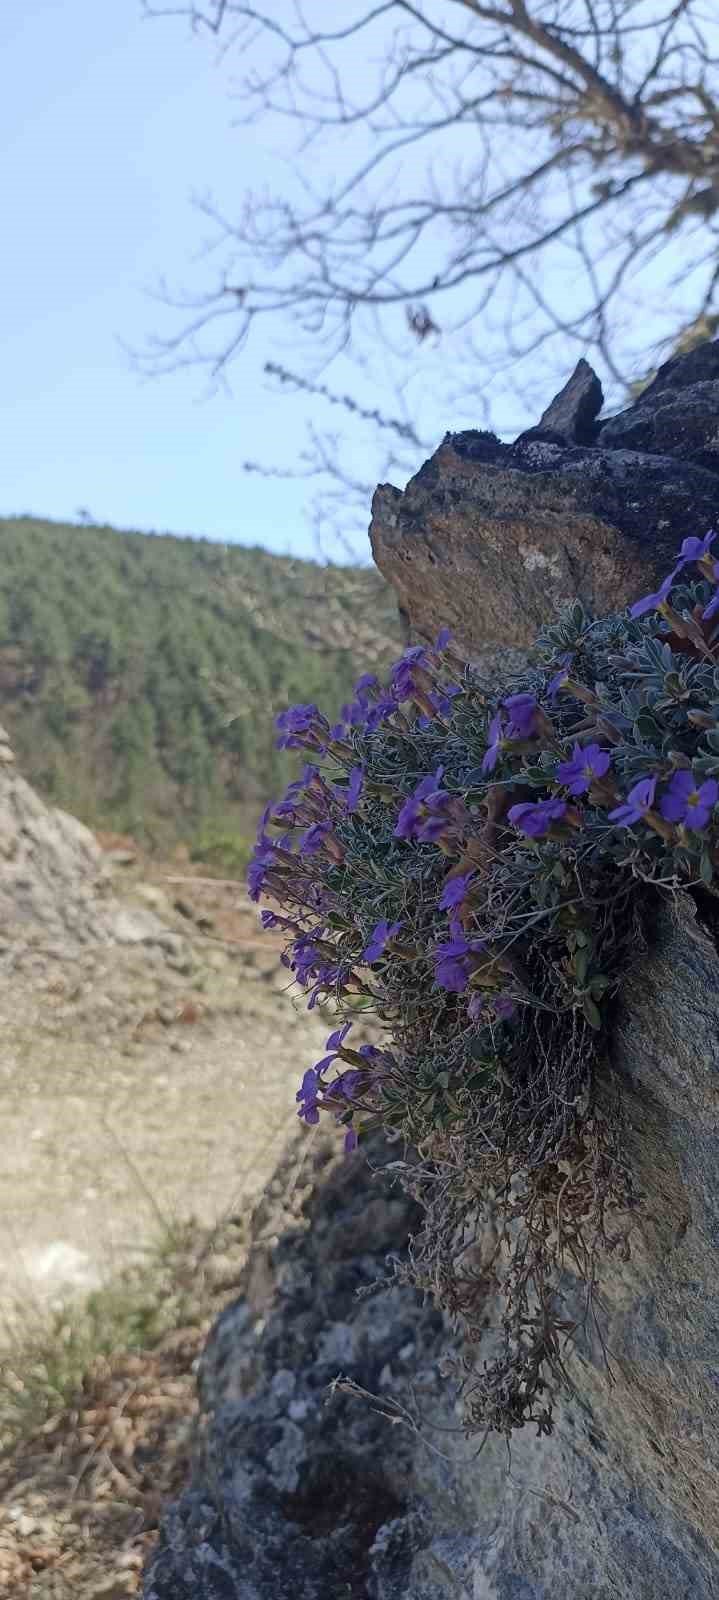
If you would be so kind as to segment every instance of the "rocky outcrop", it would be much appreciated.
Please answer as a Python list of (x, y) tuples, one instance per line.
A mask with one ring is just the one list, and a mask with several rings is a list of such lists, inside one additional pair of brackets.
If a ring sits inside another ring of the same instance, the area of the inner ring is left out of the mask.
[(373, 499), (370, 539), (376, 564), (395, 588), (405, 624), (415, 637), (432, 638), (441, 622), (451, 626), (461, 646), (473, 654), (508, 646), (526, 648), (561, 605), (578, 596), (597, 613), (621, 607), (665, 575), (678, 545), (688, 533), (705, 533), (719, 514), (719, 340), (667, 362), (633, 406), (615, 418), (600, 421), (601, 385), (583, 360), (535, 427), (524, 432), (514, 444), (501, 443), (493, 433), (470, 431), (449, 435), (403, 491), (381, 484)]
[[(629, 980), (617, 1019), (614, 1060), (628, 1111), (627, 1152), (643, 1194), (629, 1261), (606, 1260), (596, 1318), (587, 1315), (580, 1286), (568, 1273), (564, 1291), (581, 1327), (567, 1366), (575, 1392), (558, 1406), (556, 1433), (546, 1440), (526, 1429), (512, 1440), (511, 1458), (503, 1442), (491, 1438), (477, 1458), (477, 1440), (464, 1440), (452, 1382), (440, 1373), (451, 1331), (407, 1289), (357, 1297), (383, 1272), (386, 1253), (402, 1251), (415, 1220), (412, 1205), (372, 1171), (383, 1152), (336, 1162), (319, 1146), (300, 1206), (287, 1197), (297, 1180), (294, 1154), (282, 1173), (285, 1204), (268, 1198), (254, 1218), (254, 1243), (242, 1297), (216, 1324), (201, 1367), (202, 1441), (193, 1482), (168, 1514), (145, 1580), (145, 1600), (331, 1600), (342, 1595), (388, 1600), (634, 1600), (708, 1600), (719, 1594), (719, 1317), (719, 1165), (718, 1116), (719, 958), (689, 899), (658, 917), (655, 942)], [(339, 1373), (368, 1394), (330, 1389)], [(499, 1309), (488, 1299), (490, 1325)]]
[[(571, 1389), (557, 1404), (555, 1433), (543, 1439), (527, 1427), (511, 1442), (466, 1440), (451, 1378), (443, 1377), (443, 1354), (458, 1353), (451, 1328), (406, 1288), (359, 1297), (383, 1271), (386, 1254), (405, 1251), (416, 1219), (412, 1207), (375, 1168), (394, 1153), (370, 1150), (338, 1163), (318, 1144), (299, 1208), (295, 1154), (280, 1176), (286, 1203), (268, 1199), (256, 1216), (244, 1294), (214, 1328), (200, 1371), (202, 1419), (195, 1473), (181, 1501), (169, 1508), (145, 1578), (145, 1600), (329, 1600), (344, 1596), (385, 1600), (630, 1600), (715, 1600), (719, 1591), (719, 958), (708, 909), (686, 896), (657, 910), (652, 943), (629, 976), (613, 1022), (612, 1053), (626, 1115), (626, 1154), (641, 1196), (628, 1259), (606, 1257), (594, 1315), (581, 1282), (566, 1272), (563, 1296), (578, 1331), (565, 1356)], [(472, 654), (527, 644), (560, 602), (577, 594), (597, 610), (615, 608), (662, 577), (682, 537), (713, 524), (719, 493), (713, 441), (719, 418), (719, 342), (668, 363), (632, 408), (602, 423), (595, 377), (583, 363), (537, 425), (511, 446), (480, 432), (450, 436), (402, 494), (383, 486), (374, 497), (372, 536), (377, 563), (396, 587), (410, 630), (429, 638), (447, 621)], [(501, 1306), (487, 1293), (487, 1326), (497, 1325)]]
[(105, 858), (91, 830), (68, 813), (47, 805), (17, 770), (6, 732), (0, 728), (0, 957), (7, 952), (15, 959), (28, 940), (42, 942), (66, 955), (90, 944), (154, 945), (176, 959), (183, 954), (186, 942), (151, 910), (144, 906), (122, 904), (115, 898)]

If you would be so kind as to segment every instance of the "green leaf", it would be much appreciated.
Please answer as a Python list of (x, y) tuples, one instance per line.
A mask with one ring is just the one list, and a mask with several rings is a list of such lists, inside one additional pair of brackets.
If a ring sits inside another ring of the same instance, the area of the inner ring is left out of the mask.
[(584, 985), (587, 975), (589, 956), (589, 951), (585, 948), (581, 948), (577, 950), (574, 959), (574, 968), (577, 981), (580, 986)]
[(593, 1029), (598, 1030), (601, 1026), (601, 1018), (600, 1013), (594, 1001), (589, 994), (584, 994), (582, 1007), (586, 1020)]

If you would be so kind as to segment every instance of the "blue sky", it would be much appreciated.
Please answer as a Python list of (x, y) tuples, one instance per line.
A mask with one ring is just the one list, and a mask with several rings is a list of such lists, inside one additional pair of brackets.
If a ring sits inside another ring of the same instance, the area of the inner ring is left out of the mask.
[[(231, 389), (213, 393), (199, 368), (178, 369), (163, 379), (143, 378), (125, 349), (178, 326), (152, 292), (164, 273), (173, 283), (211, 284), (213, 262), (201, 253), (210, 227), (192, 206), (190, 196), (212, 193), (229, 214), (249, 189), (287, 194), (307, 175), (325, 182), (341, 159), (335, 138), (300, 162), (287, 140), (286, 124), (238, 127), (231, 91), (239, 66), (209, 33), (192, 35), (184, 18), (143, 20), (141, 0), (26, 0), (0, 8), (0, 52), (4, 70), (0, 114), (3, 238), (0, 343), (4, 381), (0, 401), (0, 514), (30, 513), (70, 521), (85, 507), (96, 522), (262, 545), (284, 552), (319, 553), (309, 514), (313, 485), (249, 473), (245, 461), (301, 468), (308, 421), (331, 428), (342, 416), (306, 396), (272, 393), (262, 372), (268, 358), (305, 371), (306, 354), (290, 326), (262, 322), (230, 373)], [(447, 428), (486, 425), (484, 373), (444, 336), (437, 356), (423, 345), (409, 381), (413, 414), (419, 416), (428, 449), (406, 463), (408, 476)], [(390, 353), (379, 339), (364, 369), (342, 361), (320, 376), (368, 405), (395, 412)], [(370, 484), (384, 474), (375, 442), (354, 430), (343, 459), (351, 478)], [(493, 425), (509, 437), (537, 418), (518, 382), (519, 398), (491, 410)], [(368, 555), (369, 489), (347, 513), (358, 555)], [(652, 268), (642, 277), (636, 321), (651, 329), (644, 298)], [(402, 170), (402, 183), (413, 179), (410, 163), (426, 159), (420, 150)], [(372, 65), (358, 63), (358, 86)]]
[(0, 405), (1, 515), (25, 512), (72, 521), (79, 507), (116, 526), (194, 534), (310, 553), (313, 539), (303, 520), (303, 486), (257, 478), (242, 469), (246, 458), (268, 459), (267, 443), (281, 431), (285, 459), (302, 451), (305, 407), (272, 396), (262, 382), (262, 363), (273, 350), (258, 340), (233, 373), (232, 392), (207, 397), (207, 384), (196, 369), (159, 380), (140, 379), (121, 342), (138, 345), (161, 324), (163, 312), (147, 295), (165, 272), (181, 277), (200, 249), (204, 229), (190, 202), (190, 193), (264, 180), (272, 182), (278, 163), (257, 147), (252, 129), (231, 130), (226, 78), (211, 41), (191, 37), (184, 24), (142, 21), (138, 0), (23, 0), (23, 5), (0, 8), (0, 50), (4, 68), (0, 115), (3, 226), (0, 343), (4, 380)]

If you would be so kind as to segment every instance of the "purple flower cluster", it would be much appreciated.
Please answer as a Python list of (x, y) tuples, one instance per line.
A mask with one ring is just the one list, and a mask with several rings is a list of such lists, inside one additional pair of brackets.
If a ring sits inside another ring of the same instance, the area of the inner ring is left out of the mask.
[(298, 704), (280, 713), (274, 721), (279, 734), (276, 740), (277, 749), (289, 749), (307, 747), (322, 751), (325, 747), (329, 726), (327, 720), (314, 704)]
[(642, 820), (653, 805), (655, 796), (657, 781), (655, 774), (637, 782), (629, 792), (624, 802), (609, 812), (609, 820), (622, 827), (629, 827)]
[(395, 838), (407, 840), (411, 839), (426, 843), (436, 843), (445, 835), (458, 808), (463, 809), (457, 798), (439, 786), (444, 768), (438, 767), (433, 775), (429, 775), (422, 779), (410, 796), (404, 802), (400, 810), (394, 830)]

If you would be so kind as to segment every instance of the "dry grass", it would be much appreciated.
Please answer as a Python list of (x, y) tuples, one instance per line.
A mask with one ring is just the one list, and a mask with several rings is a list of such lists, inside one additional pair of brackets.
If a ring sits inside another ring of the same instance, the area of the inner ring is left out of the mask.
[(165, 1235), (140, 1268), (128, 1269), (99, 1291), (51, 1316), (44, 1325), (27, 1324), (0, 1365), (0, 1594), (19, 1600), (119, 1600), (139, 1594), (142, 1569), (165, 1503), (178, 1491), (187, 1474), (195, 1424), (195, 1367), (211, 1322), (235, 1290), (245, 1258), (244, 1228), (232, 1221), (211, 1232), (190, 1223)]

